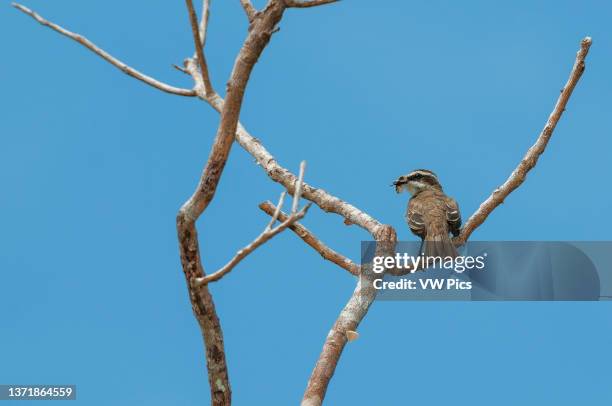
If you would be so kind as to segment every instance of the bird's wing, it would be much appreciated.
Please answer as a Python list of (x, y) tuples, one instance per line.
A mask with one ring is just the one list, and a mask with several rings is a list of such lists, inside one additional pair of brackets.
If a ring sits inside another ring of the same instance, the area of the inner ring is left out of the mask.
[(458, 236), (460, 232), (461, 222), (461, 216), (457, 202), (453, 199), (449, 197), (445, 197), (446, 211), (446, 216), (447, 222), (449, 226), (449, 230), (454, 236)]
[(426, 229), (425, 222), (423, 216), (423, 212), (424, 208), (422, 202), (418, 199), (413, 198), (409, 202), (406, 214), (406, 220), (411, 231), (418, 236), (425, 239), (426, 233)]

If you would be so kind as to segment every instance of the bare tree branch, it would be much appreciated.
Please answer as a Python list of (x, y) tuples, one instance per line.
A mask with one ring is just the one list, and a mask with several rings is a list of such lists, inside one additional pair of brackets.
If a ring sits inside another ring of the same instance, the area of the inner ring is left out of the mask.
[(295, 191), (292, 204), (291, 214), (297, 213), (299, 202), (302, 192), (303, 181), (306, 163), (305, 161), (302, 161), (300, 165), (299, 174), (298, 178), (296, 182)]
[(289, 8), (305, 8), (319, 6), (337, 2), (341, 0), (307, 0), (303, 1), (297, 0), (285, 0), (286, 6)]
[[(360, 270), (360, 266), (341, 254), (340, 254), (327, 246), (305, 227), (301, 223), (295, 222), (288, 227), (307, 244), (315, 250), (325, 259), (335, 264), (344, 269), (353, 275), (358, 277)], [(259, 208), (274, 218), (275, 216), (281, 221), (286, 221), (289, 217), (288, 215), (279, 210), (280, 206), (274, 206), (271, 202), (267, 201), (260, 204)]]
[(255, 17), (257, 13), (257, 11), (253, 5), (252, 4), (250, 0), (240, 0), (242, 6), (246, 14), (249, 21), (250, 22), (252, 22)]
[(199, 28), (199, 32), (201, 44), (201, 48), (204, 48), (206, 44), (207, 36), (208, 23), (210, 15), (210, 0), (203, 0), (202, 11), (200, 23)]
[(245, 258), (259, 247), (305, 216), (311, 204), (310, 202), (303, 208), (287, 217), (276, 227), (269, 229), (266, 227), (262, 233), (249, 244), (237, 252), (236, 254), (227, 264), (217, 271), (207, 276), (195, 279), (194, 284), (195, 287), (199, 287), (208, 283), (218, 281), (231, 271)]
[(12, 6), (33, 18), (42, 25), (46, 26), (63, 35), (79, 43), (95, 53), (119, 69), (126, 74), (164, 92), (177, 95), (192, 97), (196, 96), (196, 92), (191, 89), (178, 88), (159, 81), (132, 68), (100, 48), (83, 36), (70, 31), (45, 19), (35, 12), (24, 6), (17, 3), (12, 3)]
[(231, 404), (231, 389), (227, 367), (223, 335), (220, 323), (212, 296), (206, 285), (194, 290), (191, 285), (191, 280), (203, 276), (204, 272), (200, 256), (197, 231), (195, 227), (195, 223), (183, 222), (181, 218), (177, 215), (177, 227), (179, 231), (179, 245), (182, 265), (188, 288), (188, 292), (195, 317), (199, 325), (204, 342), (206, 364), (211, 395), (211, 405), (222, 406)]
[(266, 230), (270, 230), (278, 219), (281, 212), (281, 209), (283, 205), (285, 196), (286, 196), (286, 192), (284, 191), (283, 191), (280, 196), (276, 209), (273, 214), (272, 213), (271, 219), (266, 228)]
[(474, 214), (469, 218), (458, 237), (454, 239), (455, 245), (461, 245), (465, 243), (473, 231), (484, 222), (491, 212), (504, 201), (507, 196), (524, 182), (529, 171), (534, 168), (540, 156), (544, 151), (552, 135), (555, 128), (565, 109), (569, 99), (573, 91), (585, 69), (585, 60), (592, 42), (591, 37), (587, 37), (582, 40), (580, 49), (577, 54), (576, 59), (567, 82), (561, 92), (554, 108), (536, 142), (527, 152), (516, 168), (505, 182), (492, 193), (490, 197), (485, 200)]
[[(193, 38), (195, 50), (201, 73), (205, 92), (208, 96), (213, 90), (213, 88), (210, 79), (207, 65), (203, 50), (203, 39), (205, 36), (207, 25), (207, 16), (202, 16), (202, 26), (198, 26), (198, 21), (192, 0), (185, 0), (188, 11)], [(208, 8), (207, 3), (209, 2), (205, 0), (203, 8), (207, 14), (208, 12)], [(202, 27), (204, 31), (200, 31)]]
[[(358, 280), (356, 288), (331, 329), (326, 338), (323, 348), (308, 382), (301, 404), (303, 406), (320, 406), (325, 396), (327, 388), (342, 354), (344, 347), (352, 333), (356, 332), (359, 325), (367, 313), (376, 296), (377, 291), (374, 287), (374, 279), (381, 277), (371, 272), (365, 272)], [(375, 256), (394, 256), (397, 237), (393, 228), (385, 225), (376, 236), (377, 243)]]

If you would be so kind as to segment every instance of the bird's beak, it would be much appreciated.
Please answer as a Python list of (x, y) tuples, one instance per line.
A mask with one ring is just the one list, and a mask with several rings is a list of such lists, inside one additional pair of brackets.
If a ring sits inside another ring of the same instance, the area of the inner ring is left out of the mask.
[(399, 180), (395, 180), (390, 186), (394, 186), (395, 188), (396, 193), (400, 193), (403, 185)]

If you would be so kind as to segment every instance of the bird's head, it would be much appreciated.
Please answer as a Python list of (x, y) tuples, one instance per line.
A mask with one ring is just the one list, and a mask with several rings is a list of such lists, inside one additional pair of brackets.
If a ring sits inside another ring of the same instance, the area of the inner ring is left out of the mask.
[(435, 173), (425, 169), (418, 169), (400, 177), (391, 185), (395, 187), (396, 193), (401, 193), (404, 189), (414, 196), (421, 191), (428, 189), (436, 189), (441, 190), (442, 188)]

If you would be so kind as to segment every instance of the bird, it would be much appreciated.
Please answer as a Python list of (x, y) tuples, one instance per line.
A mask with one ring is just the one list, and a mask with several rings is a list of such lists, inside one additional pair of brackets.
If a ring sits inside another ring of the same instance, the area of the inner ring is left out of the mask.
[(461, 228), (461, 216), (457, 202), (445, 194), (436, 174), (428, 169), (416, 169), (409, 173), (401, 176), (391, 184), (395, 187), (396, 194), (406, 190), (412, 195), (408, 203), (405, 218), (410, 230), (422, 240), (420, 252), (427, 257), (456, 258), (458, 253), (449, 235), (458, 236)]

